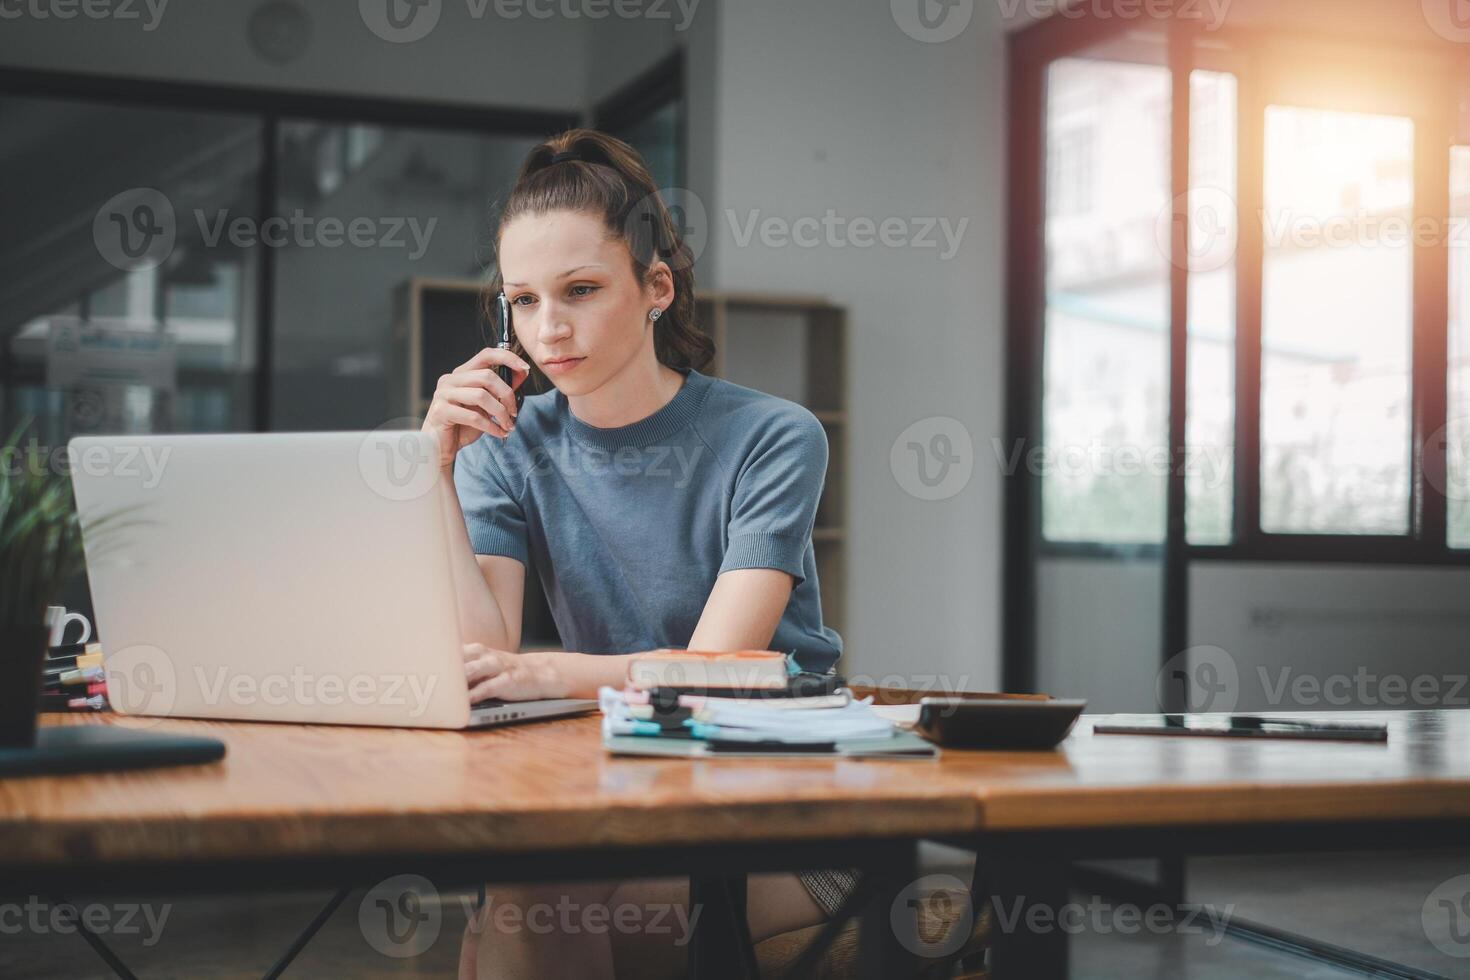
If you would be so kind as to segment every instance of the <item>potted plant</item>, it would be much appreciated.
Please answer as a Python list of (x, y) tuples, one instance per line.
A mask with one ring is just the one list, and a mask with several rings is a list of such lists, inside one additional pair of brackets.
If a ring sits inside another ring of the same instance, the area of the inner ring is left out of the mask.
[(47, 457), (34, 445), (22, 448), (23, 422), (0, 448), (0, 747), (23, 747), (35, 744), (42, 669), (47, 647), (46, 608), (85, 565), (80, 527), (68, 479), (49, 470)]

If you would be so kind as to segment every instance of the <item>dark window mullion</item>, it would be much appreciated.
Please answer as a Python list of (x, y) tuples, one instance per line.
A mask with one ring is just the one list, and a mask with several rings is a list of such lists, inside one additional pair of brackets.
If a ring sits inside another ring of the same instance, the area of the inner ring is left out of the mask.
[(1422, 243), (1413, 235), (1413, 296), (1412, 383), (1411, 492), (1413, 527), (1417, 543), (1427, 556), (1447, 552), (1447, 505), (1443, 483), (1436, 487), (1425, 473), (1445, 474), (1448, 367), (1450, 167), (1451, 139), (1449, 128), (1455, 106), (1449, 101), (1432, 107), (1426, 118), (1416, 118), (1415, 223), (1442, 230)]
[(1248, 551), (1256, 549), (1263, 536), (1260, 523), (1260, 440), (1262, 337), (1262, 286), (1264, 254), (1262, 219), (1264, 204), (1264, 117), (1266, 102), (1261, 84), (1259, 59), (1252, 59), (1238, 79), (1237, 201), (1238, 219), (1236, 271), (1235, 445), (1234, 544)]

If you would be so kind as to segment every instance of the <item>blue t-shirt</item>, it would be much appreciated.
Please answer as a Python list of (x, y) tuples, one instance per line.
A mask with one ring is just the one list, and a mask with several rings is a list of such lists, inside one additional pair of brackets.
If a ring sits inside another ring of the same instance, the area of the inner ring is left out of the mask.
[(559, 389), (525, 398), (513, 433), (504, 440), (486, 435), (459, 452), (454, 469), (455, 483), (474, 553), (533, 560), (566, 650), (610, 654), (687, 646), (719, 573), (736, 568), (772, 568), (791, 573), (796, 583), (768, 649), (795, 653), (804, 670), (826, 671), (843, 650), (841, 636), (823, 624), (811, 531), (828, 461), (828, 443), (820, 422), (804, 406), (691, 370), (673, 400), (647, 418), (623, 427), (597, 428), (576, 419)]

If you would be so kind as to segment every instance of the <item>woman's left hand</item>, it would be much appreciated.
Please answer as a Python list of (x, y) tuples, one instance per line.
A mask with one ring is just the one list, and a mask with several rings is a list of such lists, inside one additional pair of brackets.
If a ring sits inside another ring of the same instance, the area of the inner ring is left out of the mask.
[(491, 698), (511, 701), (567, 697), (567, 681), (558, 668), (556, 653), (546, 651), (515, 653), (488, 647), (478, 643), (470, 643), (463, 646), (466, 677), (470, 689), (469, 698), (472, 705)]

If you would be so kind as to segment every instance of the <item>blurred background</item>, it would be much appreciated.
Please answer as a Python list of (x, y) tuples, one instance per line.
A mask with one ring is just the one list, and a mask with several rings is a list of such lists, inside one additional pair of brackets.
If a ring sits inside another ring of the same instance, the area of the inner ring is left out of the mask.
[[(368, 429), (420, 413), (431, 380), (482, 343), (475, 290), (494, 263), (490, 229), (520, 161), (534, 142), (569, 125), (595, 125), (642, 151), (696, 254), (701, 323), (721, 344), (713, 373), (807, 404), (826, 426), (833, 455), (815, 532), (825, 615), (845, 637), (847, 675), (913, 687), (1031, 690), (1087, 699), (1097, 711), (1465, 707), (1470, 693), (1470, 7), (1461, 0), (900, 0), (866, 3), (741, 0), (251, 0), (12, 0), (0, 11), (0, 423), (29, 419), (46, 448), (82, 433)], [(1424, 969), (1453, 972), (1412, 923), (1376, 943)], [(1372, 906), (1423, 899), (1416, 873), (1396, 864), (1374, 880)], [(1364, 936), (1328, 903), (1318, 934)], [(1283, 871), (1277, 900), (1331, 872)], [(556, 644), (554, 623), (532, 608), (532, 643)], [(1218, 975), (1273, 976), (1276, 966), (1230, 961)]]

